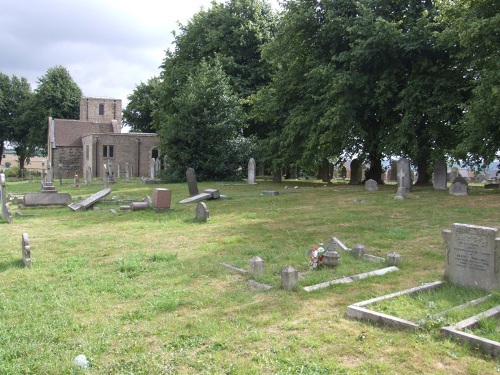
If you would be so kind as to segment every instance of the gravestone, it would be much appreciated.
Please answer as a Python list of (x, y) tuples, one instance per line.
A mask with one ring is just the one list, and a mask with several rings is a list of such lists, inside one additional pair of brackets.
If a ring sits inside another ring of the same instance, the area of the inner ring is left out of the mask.
[(69, 204), (68, 207), (74, 211), (79, 210), (85, 210), (90, 207), (94, 205), (97, 202), (109, 194), (110, 194), (111, 190), (112, 189), (107, 188), (100, 191), (94, 194), (90, 197), (80, 201)]
[(153, 191), (152, 203), (153, 209), (158, 210), (169, 210), (171, 205), (171, 190), (164, 188), (154, 188)]
[(200, 222), (205, 222), (209, 220), (209, 211), (205, 203), (203, 202), (199, 202), (196, 208), (195, 217), (195, 221)]
[(30, 267), (31, 265), (31, 254), (29, 241), (28, 234), (26, 233), (22, 233), (22, 257), (23, 263), (26, 267)]
[(132, 202), (130, 205), (130, 209), (133, 211), (144, 210), (146, 210), (149, 206), (148, 202)]
[(323, 253), (323, 257), (322, 262), (325, 266), (330, 267), (335, 267), (339, 265), (340, 263), (340, 257), (337, 251), (326, 251)]
[(411, 173), (410, 162), (409, 160), (405, 158), (401, 158), (397, 163), (397, 174), (398, 188), (401, 187), (405, 187), (407, 192), (410, 192), (412, 187)]
[(153, 157), (150, 161), (150, 177), (151, 179), (155, 179), (155, 160)]
[(255, 168), (256, 170), (255, 160), (252, 158), (250, 158), (248, 165), (248, 178), (247, 180), (248, 184), (256, 184), (255, 179)]
[(158, 176), (158, 174), (161, 170), (161, 161), (158, 157), (156, 160), (155, 158), (155, 176)]
[(361, 244), (357, 244), (353, 246), (352, 251), (353, 254), (358, 257), (362, 257), (364, 256), (366, 252), (366, 248), (365, 245)]
[(89, 166), (87, 170), (87, 179), (90, 184), (92, 181), (92, 168)]
[(387, 261), (390, 266), (398, 266), (402, 261), (402, 255), (396, 252), (390, 252), (387, 257)]
[(24, 195), (23, 200), (23, 205), (27, 207), (32, 206), (50, 206), (67, 205), (71, 203), (71, 198), (70, 194), (66, 193), (59, 193), (28, 193)]
[(107, 177), (107, 181), (112, 184), (116, 183), (115, 178), (114, 180), (114, 175), (111, 161), (109, 160), (108, 159), (107, 168), (107, 172), (108, 170)]
[(447, 165), (445, 161), (444, 160), (440, 160), (435, 162), (433, 168), (433, 188), (436, 190), (446, 190), (447, 188)]
[(54, 185), (53, 184), (53, 170), (50, 162), (49, 161), (47, 169), (47, 173), (45, 177), (45, 179), (42, 183), (41, 192), (44, 193), (56, 193), (56, 190)]
[(125, 169), (125, 176), (127, 180), (130, 179), (131, 175), (129, 164), (130, 163), (126, 162)]
[(189, 195), (192, 196), (198, 195), (199, 193), (195, 172), (193, 168), (188, 168), (186, 172), (186, 176), (188, 184)]
[(370, 191), (377, 191), (378, 189), (378, 185), (376, 181), (372, 179), (370, 179), (365, 182), (365, 190)]
[(350, 167), (351, 172), (350, 177), (350, 182), (348, 183), (356, 185), (361, 183), (362, 179), (362, 175), (363, 171), (362, 170), (362, 166), (358, 158), (351, 160)]
[(9, 223), (13, 223), (12, 215), (9, 207), (7, 203), (6, 182), (5, 176), (2, 172), (0, 175), (0, 209), (2, 217), (5, 220)]
[(450, 195), (459, 196), (466, 196), (468, 193), (468, 184), (466, 180), (462, 177), (460, 176), (456, 178), (455, 178), (454, 182), (451, 185), (449, 189), (449, 193)]
[(445, 244), (446, 255), (445, 276), (452, 283), (461, 285), (474, 287), (486, 290), (500, 290), (500, 238), (498, 238), (498, 229), (472, 225), (454, 223), (450, 230), (443, 230), (442, 234)]
[(282, 289), (287, 290), (293, 290), (295, 287), (298, 281), (298, 272), (295, 268), (291, 266), (286, 266), (281, 272), (281, 283)]
[(263, 259), (257, 256), (252, 258), (251, 258), (249, 262), (250, 266), (250, 271), (252, 275), (260, 275), (264, 274), (264, 263), (265, 263)]
[(120, 179), (121, 177), (121, 164), (119, 161), (117, 164), (117, 178)]

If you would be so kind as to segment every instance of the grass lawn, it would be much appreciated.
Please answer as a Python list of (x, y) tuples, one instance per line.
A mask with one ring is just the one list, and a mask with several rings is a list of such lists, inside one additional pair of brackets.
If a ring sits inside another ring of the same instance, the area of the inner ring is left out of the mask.
[[(11, 204), (13, 214), (17, 211), (34, 216), (14, 216), (14, 224), (0, 223), (0, 374), (426, 374), (491, 374), (500, 372), (500, 362), (441, 335), (437, 325), (417, 331), (402, 331), (349, 319), (346, 315), (347, 305), (443, 278), (445, 262), (444, 243), (440, 233), (456, 222), (500, 228), (500, 191), (473, 187), (467, 197), (454, 197), (443, 191), (416, 187), (407, 200), (395, 200), (396, 186), (383, 186), (376, 192), (366, 192), (363, 186), (285, 181), (280, 184), (262, 181), (256, 186), (243, 183), (199, 183), (200, 190), (217, 187), (228, 199), (206, 202), (210, 215), (210, 222), (194, 223), (196, 204), (179, 204), (188, 194), (187, 184), (146, 185), (121, 181), (111, 187), (113, 192), (93, 210), (74, 212), (67, 207), (22, 209)], [(342, 257), (339, 268), (310, 271), (306, 250), (336, 236), (349, 247), (362, 242), (369, 254), (384, 257), (392, 251), (404, 256), (400, 271), (307, 293), (301, 287), (386, 266)], [(119, 211), (119, 206), (152, 194), (154, 187), (166, 187), (172, 190), (172, 210), (167, 212), (141, 211)], [(423, 297), (401, 302), (397, 307), (399, 316), (417, 317), (436, 313), (442, 299), (444, 310), (452, 303), (449, 293), (444, 297)], [(274, 287), (269, 291), (256, 290), (245, 281), (249, 278), (219, 264), (223, 262), (249, 270), (249, 259), (256, 255), (265, 260), (265, 273), (256, 280)], [(295, 291), (280, 290), (280, 272), (287, 264), (295, 267), (302, 276)], [(70, 193), (73, 198), (86, 197), (103, 188), (97, 184), (76, 189), (68, 179), (62, 187), (55, 181), (57, 191)], [(6, 182), (9, 193), (39, 192), (40, 182)], [(33, 265), (24, 269), (21, 260), (21, 233), (29, 233)], [(87, 370), (75, 368), (73, 358), (84, 353), (91, 363)], [(486, 322), (486, 332), (496, 331), (497, 323)], [(279, 196), (261, 195), (262, 190), (278, 190)]]

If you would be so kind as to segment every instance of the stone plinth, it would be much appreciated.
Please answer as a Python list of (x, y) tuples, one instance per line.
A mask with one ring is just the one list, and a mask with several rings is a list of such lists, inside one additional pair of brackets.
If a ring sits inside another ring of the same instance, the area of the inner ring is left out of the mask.
[(293, 290), (295, 287), (298, 281), (298, 272), (295, 268), (291, 266), (286, 266), (281, 272), (281, 285), (282, 289), (287, 290)]
[(171, 190), (164, 188), (155, 188), (153, 190), (152, 205), (155, 210), (169, 210), (171, 206)]

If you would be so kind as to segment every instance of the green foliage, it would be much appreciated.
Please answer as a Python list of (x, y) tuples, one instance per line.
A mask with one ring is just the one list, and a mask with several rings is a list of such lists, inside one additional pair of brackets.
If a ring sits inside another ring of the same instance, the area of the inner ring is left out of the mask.
[(123, 111), (123, 119), (125, 124), (129, 126), (132, 132), (143, 132), (148, 133), (156, 131), (153, 124), (153, 116), (159, 104), (159, 91), (160, 79), (157, 77), (153, 77), (145, 83), (138, 84), (132, 94), (128, 96), (129, 103)]
[(170, 168), (165, 177), (170, 181), (185, 180), (184, 174), (187, 167), (193, 167), (201, 179), (234, 179), (239, 177), (235, 171), (247, 163), (250, 152), (254, 152), (253, 137), (267, 133), (260, 128), (263, 124), (247, 117), (248, 108), (247, 97), (270, 80), (270, 66), (261, 59), (261, 48), (271, 38), (275, 20), (268, 3), (258, 0), (231, 0), (221, 4), (213, 2), (211, 8), (199, 12), (185, 25), (180, 26), (181, 33), (175, 36), (175, 51), (168, 51), (162, 67), (161, 84), (158, 91), (160, 106), (154, 116), (154, 126), (160, 136), (163, 152), (168, 156)]

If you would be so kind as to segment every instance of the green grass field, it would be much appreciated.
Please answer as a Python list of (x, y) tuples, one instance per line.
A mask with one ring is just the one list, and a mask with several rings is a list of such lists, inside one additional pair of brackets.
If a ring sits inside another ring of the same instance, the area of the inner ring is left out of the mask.
[[(0, 223), (0, 374), (411, 374), (490, 374), (500, 372), (500, 362), (441, 335), (437, 326), (414, 332), (397, 330), (349, 319), (346, 315), (347, 305), (443, 278), (445, 254), (441, 231), (456, 222), (500, 228), (500, 191), (473, 187), (467, 197), (452, 197), (447, 192), (418, 187), (404, 200), (394, 200), (396, 186), (382, 186), (377, 192), (367, 193), (362, 186), (285, 181), (279, 185), (260, 180), (258, 185), (239, 183), (199, 183), (200, 189), (217, 187), (228, 199), (206, 202), (211, 218), (207, 223), (194, 223), (196, 204), (179, 204), (188, 194), (187, 184), (148, 185), (120, 182), (111, 186), (113, 192), (93, 210), (74, 212), (67, 207), (23, 209), (11, 204), (11, 210), (35, 216), (14, 216), (14, 224)], [(349, 259), (344, 255), (338, 268), (310, 271), (306, 251), (334, 236), (349, 246), (363, 242), (369, 254), (385, 257), (394, 250), (404, 256), (400, 271), (307, 293), (301, 287), (375, 269), (377, 264)], [(172, 190), (172, 211), (118, 211), (119, 206), (152, 194), (154, 187), (166, 187)], [(274, 287), (269, 291), (256, 290), (247, 283), (248, 278), (220, 265), (224, 262), (249, 270), (249, 259), (257, 255), (265, 260), (265, 274), (255, 279)], [(402, 301), (396, 308), (401, 317), (436, 313), (436, 298), (419, 303), (421, 311), (415, 312), (418, 300)], [(295, 291), (280, 290), (280, 272), (287, 264), (295, 267), (302, 276)], [(62, 187), (55, 183), (58, 192), (69, 192), (73, 198), (86, 197), (103, 188), (97, 184), (76, 189), (68, 179)], [(21, 260), (21, 233), (29, 233), (33, 266), (25, 269)], [(9, 193), (38, 192), (39, 182), (6, 182)], [(73, 365), (73, 358), (84, 353), (90, 361), (90, 367), (82, 371)], [(262, 190), (278, 190), (279, 196), (261, 195)], [(498, 326), (488, 322), (489, 332)]]

